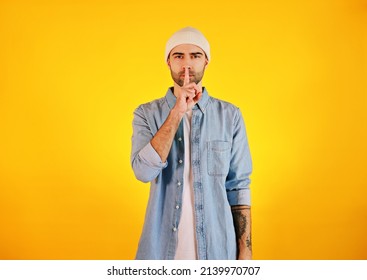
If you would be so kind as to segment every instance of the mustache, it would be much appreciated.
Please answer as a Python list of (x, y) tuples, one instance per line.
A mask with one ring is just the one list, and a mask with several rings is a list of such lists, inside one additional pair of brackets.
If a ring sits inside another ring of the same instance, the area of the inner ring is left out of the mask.
[[(185, 71), (181, 71), (183, 72), (179, 72), (179, 75), (185, 75)], [(189, 75), (195, 75), (195, 72), (190, 72), (189, 70)]]

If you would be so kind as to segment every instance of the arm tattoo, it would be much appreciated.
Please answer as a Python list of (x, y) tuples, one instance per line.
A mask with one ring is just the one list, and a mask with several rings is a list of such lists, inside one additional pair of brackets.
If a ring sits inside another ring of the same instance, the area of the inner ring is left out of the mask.
[(250, 234), (247, 238), (246, 241), (246, 245), (252, 252), (252, 245), (251, 236), (251, 232)]
[(247, 224), (247, 219), (245, 215), (241, 212), (242, 209), (234, 210), (233, 211), (233, 217), (235, 228), (236, 237), (239, 241), (244, 234), (246, 230)]
[(252, 259), (252, 252), (251, 229), (251, 221), (250, 206), (243, 205), (231, 206), (234, 225), (234, 227), (237, 243), (237, 259)]

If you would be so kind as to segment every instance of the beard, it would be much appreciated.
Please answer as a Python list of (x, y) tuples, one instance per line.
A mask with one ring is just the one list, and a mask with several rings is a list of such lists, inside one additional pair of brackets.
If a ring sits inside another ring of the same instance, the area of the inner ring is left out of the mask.
[[(184, 77), (181, 76), (185, 74), (185, 71), (182, 71), (177, 73), (172, 71), (171, 67), (170, 69), (171, 73), (171, 76), (175, 83), (182, 87), (184, 83)], [(203, 67), (202, 71), (197, 72), (189, 71), (189, 75), (193, 75), (194, 76), (190, 77), (190, 83), (193, 82), (194, 82), (197, 84), (201, 81), (204, 75), (205, 69), (205, 67)]]

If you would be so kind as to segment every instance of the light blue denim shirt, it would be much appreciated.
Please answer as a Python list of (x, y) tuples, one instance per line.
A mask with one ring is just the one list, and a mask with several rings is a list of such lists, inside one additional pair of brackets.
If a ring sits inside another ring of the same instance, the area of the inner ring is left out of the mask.
[[(194, 206), (198, 258), (203, 260), (212, 259), (236, 259), (236, 239), (231, 209), (231, 205), (250, 205), (250, 181), (249, 176), (252, 170), (252, 165), (244, 122), (240, 110), (232, 104), (210, 97), (204, 87), (202, 98), (194, 107), (191, 124), (191, 164), (193, 172)], [(174, 259), (178, 233), (177, 228), (179, 224), (181, 213), (184, 161), (184, 147), (183, 124), (182, 120), (175, 135), (171, 149), (166, 162), (162, 163), (160, 157), (149, 142), (167, 118), (176, 101), (171, 87), (165, 97), (140, 106), (134, 111), (131, 162), (136, 178), (144, 182), (150, 182), (150, 192), (143, 230), (139, 244), (136, 259)]]

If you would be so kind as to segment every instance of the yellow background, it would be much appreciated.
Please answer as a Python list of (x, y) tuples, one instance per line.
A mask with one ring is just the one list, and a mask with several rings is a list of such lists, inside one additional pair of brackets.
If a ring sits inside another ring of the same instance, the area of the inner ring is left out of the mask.
[(224, 1), (105, 1), (99, 0), (77, 1), (36, 1), (4, 0), (0, 2), (0, 259), (133, 259), (142, 227), (149, 186), (135, 180), (129, 163), (132, 113), (138, 105), (163, 96), (172, 83), (163, 55), (166, 41), (173, 32), (188, 25), (200, 29), (211, 43), (212, 59), (204, 78), (204, 84), (211, 95), (231, 102), (240, 107), (245, 119), (253, 161), (252, 189), (253, 215), (253, 247), (255, 259), (367, 259), (367, 175), (366, 168), (367, 148), (367, 0), (290, 0)]

